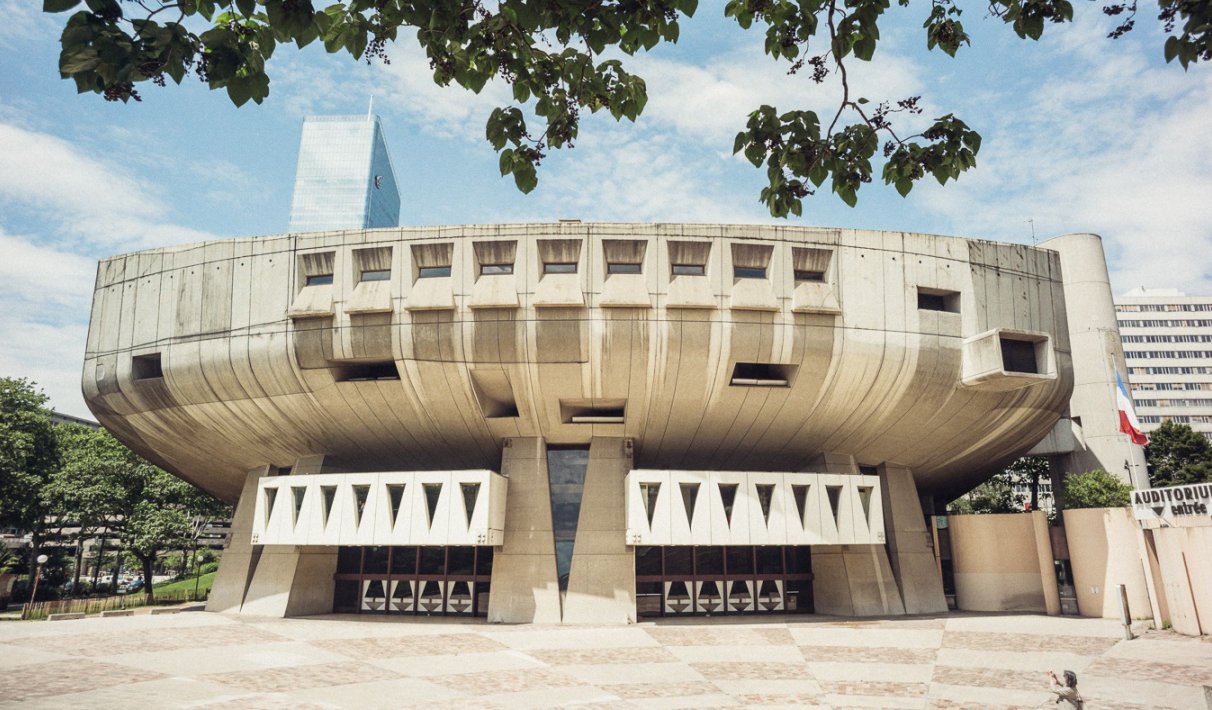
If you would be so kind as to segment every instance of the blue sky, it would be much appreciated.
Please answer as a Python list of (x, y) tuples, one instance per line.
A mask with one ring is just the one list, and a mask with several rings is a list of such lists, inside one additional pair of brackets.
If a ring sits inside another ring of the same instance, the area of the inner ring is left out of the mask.
[[(480, 95), (433, 86), (425, 57), (409, 37), (389, 48), (390, 65), (370, 65), (310, 47), (301, 52), (280, 47), (270, 63), (271, 93), (265, 103), (237, 108), (192, 78), (169, 88), (140, 87), (143, 103), (113, 104), (76, 90), (57, 74), (58, 37), (65, 15), (42, 15), (35, 0), (0, 0), (0, 210), (0, 374), (37, 380), (60, 411), (89, 417), (78, 388), (96, 259), (133, 250), (217, 238), (281, 233), (285, 228), (303, 115), (363, 113), (373, 93), (402, 190), (401, 222), (405, 225), (548, 221), (563, 218), (603, 221), (773, 222), (757, 199), (764, 174), (730, 153), (734, 136), (757, 105), (831, 111), (839, 89), (831, 81), (820, 87), (762, 55), (760, 32), (744, 32), (722, 17), (721, 3), (704, 2), (682, 29), (680, 42), (626, 62), (648, 82), (649, 105), (637, 124), (617, 124), (607, 116), (586, 117), (575, 150), (554, 152), (542, 165), (539, 188), (525, 196), (497, 174), (497, 158), (483, 137), (483, 124), (492, 107), (508, 103), (508, 87), (490, 84)], [(854, 210), (823, 190), (791, 224), (904, 230), (1019, 242), (1079, 231), (1103, 235), (1117, 294), (1139, 286), (1212, 294), (1212, 73), (1205, 65), (1186, 72), (1161, 60), (1162, 35), (1147, 8), (1127, 39), (1106, 40), (1111, 23), (1089, 4), (1078, 4), (1075, 25), (1048, 28), (1041, 42), (1022, 41), (978, 5), (963, 16), (974, 41), (954, 59), (926, 50), (922, 22), (930, 6), (892, 7), (873, 63), (851, 62), (851, 88), (874, 101), (923, 95), (924, 120), (953, 111), (985, 136), (976, 171), (945, 188), (923, 182), (905, 200), (879, 182), (865, 187)]]

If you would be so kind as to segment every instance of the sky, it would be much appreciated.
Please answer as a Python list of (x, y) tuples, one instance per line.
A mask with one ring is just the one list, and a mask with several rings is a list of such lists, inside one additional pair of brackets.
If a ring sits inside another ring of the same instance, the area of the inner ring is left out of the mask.
[(491, 82), (479, 95), (434, 85), (423, 53), (410, 36), (388, 47), (390, 64), (358, 62), (314, 45), (301, 51), (280, 46), (268, 64), (272, 91), (263, 104), (237, 107), (190, 76), (179, 86), (141, 85), (142, 103), (108, 103), (58, 77), (58, 38), (67, 15), (44, 15), (32, 0), (0, 0), (0, 263), (0, 376), (26, 377), (39, 384), (57, 411), (90, 418), (79, 384), (97, 260), (129, 251), (213, 239), (283, 233), (287, 224), (302, 118), (310, 114), (364, 114), (372, 97), (382, 122), (402, 194), (402, 226), (553, 221), (562, 218), (601, 221), (766, 223), (913, 231), (1029, 244), (1069, 232), (1093, 232), (1102, 235), (1116, 294), (1140, 286), (1212, 295), (1212, 67), (1165, 65), (1162, 32), (1145, 8), (1135, 31), (1118, 41), (1105, 38), (1113, 23), (1090, 4), (1078, 4), (1076, 23), (1047, 29), (1041, 42), (1018, 39), (1008, 27), (974, 7), (963, 18), (973, 41), (953, 58), (926, 50), (922, 23), (930, 9), (924, 2), (889, 9), (872, 63), (849, 61), (851, 90), (876, 102), (921, 95), (924, 114), (903, 127), (953, 112), (984, 136), (977, 167), (947, 187), (921, 182), (906, 199), (878, 180), (863, 188), (853, 209), (824, 189), (805, 203), (803, 217), (775, 221), (757, 199), (765, 174), (731, 152), (733, 140), (754, 108), (834, 110), (839, 88), (828, 80), (821, 86), (762, 54), (763, 32), (743, 30), (722, 16), (722, 3), (706, 2), (683, 25), (679, 42), (624, 61), (647, 82), (649, 103), (636, 124), (587, 114), (574, 150), (552, 151), (541, 167), (539, 188), (525, 196), (497, 172), (497, 157), (484, 137), (484, 123), (494, 106), (509, 104), (508, 86)]

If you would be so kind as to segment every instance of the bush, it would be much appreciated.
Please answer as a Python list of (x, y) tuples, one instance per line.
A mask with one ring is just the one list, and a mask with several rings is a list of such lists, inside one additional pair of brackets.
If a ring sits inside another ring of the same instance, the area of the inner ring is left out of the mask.
[(1132, 487), (1102, 469), (1097, 469), (1083, 473), (1065, 475), (1064, 506), (1069, 509), (1121, 507), (1129, 505)]

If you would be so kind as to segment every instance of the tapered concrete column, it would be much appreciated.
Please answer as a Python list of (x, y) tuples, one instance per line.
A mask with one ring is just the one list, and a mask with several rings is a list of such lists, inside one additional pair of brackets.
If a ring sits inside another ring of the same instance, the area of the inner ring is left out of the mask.
[(625, 544), (626, 515), (624, 478), (632, 467), (631, 441), (621, 438), (592, 438), (583, 490), (568, 587), (564, 602), (563, 623), (634, 623), (636, 612), (634, 565), (634, 550)]
[(811, 547), (815, 612), (843, 616), (864, 616), (903, 615), (905, 610), (884, 545), (821, 545)]
[(896, 464), (885, 463), (878, 467), (883, 497), (883, 506), (887, 553), (903, 600), (906, 614), (947, 612), (947, 605), (929, 531), (926, 525), (912, 471)]
[(250, 543), (258, 480), (269, 473), (270, 467), (266, 466), (248, 472), (232, 518), (228, 544), (224, 551), (206, 606), (207, 611), (228, 612), (239, 612), (245, 593), (252, 578), (260, 552), (260, 546), (255, 547)]
[(508, 439), (503, 451), (501, 473), (509, 478), (505, 520), (504, 544), (495, 551), (489, 599), (488, 618), (490, 622), (559, 624), (561, 619), (560, 593), (558, 583), (545, 443), (540, 437)]

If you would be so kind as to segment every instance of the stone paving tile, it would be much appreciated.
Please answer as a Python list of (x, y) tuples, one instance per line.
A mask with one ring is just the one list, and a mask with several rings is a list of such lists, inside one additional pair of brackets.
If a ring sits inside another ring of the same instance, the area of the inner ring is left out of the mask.
[(790, 633), (786, 628), (776, 627), (770, 628), (698, 627), (694, 628), (664, 627), (646, 628), (647, 633), (657, 641), (666, 646), (696, 646), (719, 645), (727, 646), (766, 645), (792, 645), (793, 641)]
[(637, 699), (671, 697), (680, 697), (711, 694), (719, 693), (719, 689), (712, 683), (706, 681), (692, 682), (656, 683), (630, 683), (612, 684), (609, 688), (609, 692), (621, 698), (628, 699)]
[(823, 691), (827, 693), (846, 695), (919, 697), (927, 695), (929, 688), (928, 683), (863, 681), (820, 681), (820, 685)]
[(238, 697), (200, 705), (191, 705), (191, 707), (208, 710), (332, 710), (330, 705), (301, 702), (295, 699), (280, 695), (263, 695), (257, 694)]
[(538, 660), (552, 665), (619, 664), (652, 663), (674, 662), (678, 660), (669, 650), (658, 646), (645, 647), (592, 649), (559, 649), (529, 650), (528, 654)]
[(198, 628), (176, 628), (144, 629), (137, 633), (121, 634), (56, 635), (12, 640), (13, 644), (75, 656), (92, 657), (104, 657), (127, 654), (222, 646), (260, 644), (284, 641), (284, 637), (240, 624)]
[(689, 665), (706, 678), (717, 680), (774, 680), (797, 679), (813, 679), (812, 673), (802, 664), (774, 662), (756, 663), (733, 663), (693, 663)]
[(930, 618), (928, 619), (885, 619), (863, 620), (831, 620), (820, 624), (804, 625), (809, 628), (817, 625), (827, 627), (871, 629), (872, 628), (891, 629), (944, 629), (947, 623), (947, 618)]
[(303, 689), (360, 683), (398, 678), (398, 674), (376, 666), (359, 662), (347, 662), (304, 665), (289, 667), (251, 670), (231, 673), (221, 673), (201, 676), (204, 680), (258, 692), (285, 692)]
[(919, 648), (875, 647), (860, 648), (856, 647), (822, 646), (799, 646), (800, 651), (806, 660), (820, 662), (853, 662), (911, 664), (926, 664), (935, 662), (936, 653), (935, 649)]
[(1040, 690), (1042, 685), (1046, 689), (1047, 677), (1045, 671), (1031, 672), (986, 668), (935, 666), (932, 682), (950, 685), (984, 687), (1019, 690)]
[(452, 655), (462, 653), (476, 653), (502, 651), (508, 649), (503, 644), (475, 633), (434, 634), (405, 637), (382, 637), (313, 640), (312, 645), (357, 659), (366, 660), (406, 656)]
[(493, 695), (534, 690), (587, 685), (585, 683), (569, 675), (553, 669), (538, 668), (530, 669), (469, 673), (427, 677), (427, 681), (464, 692), (479, 695)]
[(1116, 645), (1118, 639), (1101, 637), (1002, 633), (990, 632), (946, 631), (943, 638), (943, 647), (998, 651), (1055, 652), (1065, 652), (1083, 655), (1100, 655)]
[(1092, 675), (1155, 681), (1187, 685), (1212, 685), (1212, 667), (1197, 660), (1198, 665), (1156, 662), (1143, 663), (1139, 660), (1103, 657), (1094, 661), (1086, 670), (1086, 675)]
[(739, 703), (746, 706), (755, 705), (759, 706), (778, 705), (795, 706), (799, 707), (817, 705), (822, 703), (823, 699), (821, 695), (802, 693), (768, 693), (752, 694), (741, 694), (734, 696)]
[(62, 695), (79, 691), (83, 688), (100, 688), (123, 684), (137, 683), (164, 678), (162, 674), (113, 664), (77, 659), (33, 664), (11, 668), (0, 676), (0, 699), (7, 701), (19, 701), (29, 698)]

